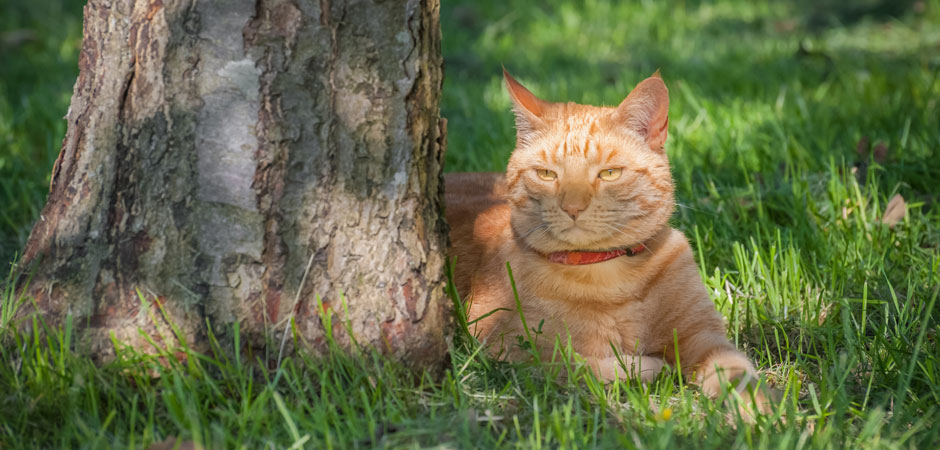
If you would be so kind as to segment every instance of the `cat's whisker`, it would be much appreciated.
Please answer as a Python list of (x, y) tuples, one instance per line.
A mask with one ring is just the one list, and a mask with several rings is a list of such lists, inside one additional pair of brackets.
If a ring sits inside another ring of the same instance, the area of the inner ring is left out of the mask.
[[(614, 230), (624, 234), (627, 232), (611, 224), (607, 223), (608, 224), (604, 224)], [(629, 231), (634, 232), (638, 232), (639, 230), (626, 224), (622, 224), (621, 226), (627, 228)]]
[[(630, 237), (631, 235), (626, 231), (609, 224), (605, 224), (605, 225), (609, 230), (622, 234), (622, 235)], [(639, 231), (634, 228), (624, 225), (625, 227), (629, 228), (629, 231), (634, 232)]]
[(547, 224), (542, 223), (531, 228), (524, 233), (523, 236), (524, 237), (541, 228), (543, 228), (547, 226)]
[(521, 234), (520, 238), (524, 239), (530, 236), (530, 235), (536, 231), (542, 230), (546, 230), (548, 228), (548, 224), (543, 223), (533, 227), (522, 235)]
[[(622, 234), (626, 236), (630, 236), (627, 232), (614, 226), (609, 224), (605, 224), (609, 229), (618, 233)], [(633, 232), (639, 231), (634, 228), (624, 225), (626, 227), (630, 228), (630, 231), (635, 231)], [(654, 254), (654, 253), (647, 245), (646, 249), (652, 254)]]
[(713, 216), (717, 216), (719, 215), (714, 212), (695, 208), (682, 204), (678, 202), (674, 202), (674, 205), (687, 209), (694, 211), (703, 213), (708, 214)]
[(534, 236), (533, 235), (533, 239), (542, 237), (546, 234), (549, 233), (549, 228), (547, 227), (543, 229), (542, 229), (538, 235)]

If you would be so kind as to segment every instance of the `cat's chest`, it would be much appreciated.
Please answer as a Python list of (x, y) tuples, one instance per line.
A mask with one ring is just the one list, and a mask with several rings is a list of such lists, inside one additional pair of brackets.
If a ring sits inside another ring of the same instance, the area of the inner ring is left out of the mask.
[[(563, 267), (514, 248), (499, 254), (475, 277), (471, 291), (471, 319), (480, 318), (476, 329), (483, 336), (493, 338), (504, 336), (515, 342), (516, 336), (526, 336), (526, 327), (538, 337), (541, 346), (546, 345), (552, 347), (557, 338), (563, 345), (570, 341), (576, 352), (585, 356), (611, 357), (614, 348), (625, 354), (645, 354), (649, 331), (657, 319), (650, 314), (656, 310), (645, 297), (644, 289), (651, 275), (644, 268), (647, 257), (622, 258), (584, 267)], [(510, 262), (512, 270), (512, 282), (505, 263)], [(519, 316), (518, 306), (522, 307), (523, 317)], [(514, 282), (516, 294), (511, 287)], [(496, 310), (498, 314), (487, 315)]]
[(606, 356), (611, 354), (613, 347), (626, 354), (641, 354), (645, 352), (644, 343), (650, 321), (645, 306), (640, 302), (617, 305), (594, 302), (559, 302), (555, 300), (536, 298), (528, 298), (522, 310), (527, 318), (526, 323), (544, 337), (554, 342), (556, 335), (564, 344), (569, 336), (576, 351), (584, 356)]
[(506, 252), (505, 259), (511, 263), (519, 290), (525, 296), (564, 303), (615, 306), (643, 300), (644, 294), (643, 289), (648, 283), (650, 275), (643, 262), (648, 260), (648, 256), (622, 257), (595, 264), (579, 265), (563, 265), (551, 262), (542, 257), (520, 252)]

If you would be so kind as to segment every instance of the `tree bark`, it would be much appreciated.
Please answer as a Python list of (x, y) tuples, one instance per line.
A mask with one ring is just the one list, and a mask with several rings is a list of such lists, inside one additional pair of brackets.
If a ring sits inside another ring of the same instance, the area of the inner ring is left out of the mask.
[(254, 348), (278, 346), (291, 316), (301, 341), (315, 351), (324, 349), (328, 340), (316, 306), (334, 312), (334, 339), (342, 345), (351, 345), (344, 322), (358, 341), (398, 358), (423, 365), (435, 365), (447, 349), (449, 303), (444, 295), (446, 230), (441, 211), (444, 126), (438, 108), (442, 77), (438, 0), (228, 0), (90, 0), (84, 11), (84, 38), (64, 143), (54, 169), (48, 202), (26, 245), (21, 263), (36, 270), (26, 290), (49, 322), (57, 325), (70, 313), (78, 327), (80, 349), (103, 360), (113, 357), (112, 332), (120, 341), (146, 350), (147, 340), (172, 338), (167, 319), (178, 327), (191, 346), (205, 344), (207, 321), (215, 334), (225, 333), (235, 321)]

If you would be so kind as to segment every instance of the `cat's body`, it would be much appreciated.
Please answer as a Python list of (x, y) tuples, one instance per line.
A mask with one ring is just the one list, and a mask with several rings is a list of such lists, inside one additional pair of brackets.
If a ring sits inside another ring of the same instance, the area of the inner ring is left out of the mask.
[[(517, 114), (518, 142), (505, 174), (487, 173), (448, 174), (445, 179), (447, 218), (451, 226), (451, 256), (456, 258), (455, 281), (458, 292), (470, 302), (469, 320), (478, 320), (470, 329), (490, 347), (491, 353), (514, 361), (525, 357), (515, 336), (525, 336), (505, 264), (510, 263), (526, 323), (532, 329), (543, 323), (536, 338), (538, 350), (548, 357), (557, 338), (584, 358), (599, 376), (609, 379), (634, 375), (648, 380), (659, 372), (664, 363), (675, 364), (677, 351), (683, 372), (694, 373), (706, 394), (720, 393), (720, 379), (751, 378), (756, 374), (749, 360), (728, 341), (723, 321), (712, 303), (701, 280), (690, 246), (682, 233), (667, 226), (673, 210), (673, 184), (663, 146), (666, 136), (668, 93), (659, 77), (646, 79), (616, 108), (550, 103), (538, 99), (506, 74), (506, 80)], [(627, 366), (618, 364), (617, 353)]]

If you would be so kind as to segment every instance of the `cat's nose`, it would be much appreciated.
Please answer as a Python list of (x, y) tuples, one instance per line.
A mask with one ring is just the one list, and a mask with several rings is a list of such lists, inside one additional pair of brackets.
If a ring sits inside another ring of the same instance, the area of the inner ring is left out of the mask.
[(588, 208), (591, 200), (591, 194), (589, 190), (582, 186), (572, 185), (574, 186), (567, 186), (562, 188), (559, 199), (559, 206), (564, 211), (575, 221), (580, 214)]
[(580, 214), (587, 208), (587, 202), (566, 202), (562, 205), (562, 209), (575, 221)]

